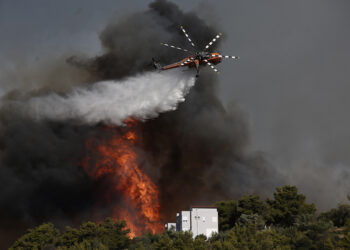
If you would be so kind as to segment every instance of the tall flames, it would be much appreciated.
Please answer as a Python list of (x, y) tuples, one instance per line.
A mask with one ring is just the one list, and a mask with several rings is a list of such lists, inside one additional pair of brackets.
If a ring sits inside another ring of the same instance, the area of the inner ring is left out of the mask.
[(117, 132), (115, 128), (109, 127), (104, 128), (108, 131), (109, 138), (91, 138), (87, 143), (88, 156), (83, 160), (83, 166), (87, 174), (96, 181), (106, 181), (108, 184), (104, 191), (104, 201), (109, 207), (111, 214), (110, 216), (116, 219), (125, 220), (130, 231), (130, 237), (140, 236), (143, 231), (151, 230), (154, 234), (162, 230), (159, 212), (160, 207), (157, 187), (152, 181), (141, 169), (138, 162), (138, 156), (135, 150), (135, 144), (138, 138), (134, 128), (136, 125), (136, 121), (128, 121), (126, 131), (122, 132)]

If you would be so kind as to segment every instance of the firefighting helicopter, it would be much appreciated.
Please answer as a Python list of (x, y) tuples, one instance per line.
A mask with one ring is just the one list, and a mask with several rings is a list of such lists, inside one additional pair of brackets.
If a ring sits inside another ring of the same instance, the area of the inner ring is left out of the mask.
[[(214, 43), (223, 35), (220, 33), (215, 36), (205, 47), (203, 51), (198, 50), (193, 42), (187, 33), (183, 26), (179, 26), (189, 42), (192, 46), (195, 54), (190, 56), (186, 57), (180, 61), (166, 66), (161, 66), (153, 57), (152, 59), (154, 67), (159, 70), (166, 70), (175, 68), (188, 66), (190, 68), (196, 67), (196, 77), (200, 76), (199, 75), (199, 65), (209, 65), (214, 72), (219, 73), (218, 69), (213, 65), (215, 65), (221, 62), (222, 58), (228, 58), (237, 60), (241, 58), (238, 56), (232, 56), (222, 55), (216, 52), (209, 52), (207, 51), (213, 43)], [(171, 45), (167, 43), (160, 43), (161, 45), (179, 50), (181, 51), (190, 52), (189, 50), (181, 48), (177, 46)]]

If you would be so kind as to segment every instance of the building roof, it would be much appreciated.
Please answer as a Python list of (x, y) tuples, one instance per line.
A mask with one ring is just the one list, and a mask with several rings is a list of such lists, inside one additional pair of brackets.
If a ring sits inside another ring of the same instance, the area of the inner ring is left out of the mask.
[(217, 209), (217, 207), (215, 206), (210, 206), (198, 205), (194, 205), (196, 206), (191, 206), (190, 209), (197, 208), (213, 208)]

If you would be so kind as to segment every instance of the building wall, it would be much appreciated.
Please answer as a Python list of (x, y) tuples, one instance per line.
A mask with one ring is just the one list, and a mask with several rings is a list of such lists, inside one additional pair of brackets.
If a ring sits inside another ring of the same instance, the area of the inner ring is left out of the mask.
[(177, 214), (176, 221), (176, 231), (187, 231), (191, 230), (191, 215), (190, 211), (181, 211), (181, 212)]
[(166, 223), (165, 226), (165, 230), (168, 231), (176, 231), (176, 223)]
[(216, 208), (197, 208), (193, 207), (191, 210), (191, 230), (195, 238), (198, 235), (202, 234), (208, 237), (210, 237), (214, 232), (217, 233), (218, 231), (218, 213)]
[(190, 231), (193, 233), (193, 237), (202, 234), (209, 238), (214, 233), (218, 233), (218, 213), (217, 208), (207, 207), (192, 207), (190, 211), (182, 211), (176, 215), (176, 231)]

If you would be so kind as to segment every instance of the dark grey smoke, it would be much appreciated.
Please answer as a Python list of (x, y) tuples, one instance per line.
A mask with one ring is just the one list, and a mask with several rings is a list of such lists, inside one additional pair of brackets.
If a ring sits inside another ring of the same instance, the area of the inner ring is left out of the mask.
[[(163, 114), (158, 118), (147, 122), (142, 125), (145, 145), (143, 149), (148, 157), (148, 172), (159, 185), (161, 197), (161, 208), (165, 219), (172, 219), (177, 210), (186, 208), (192, 204), (210, 204), (220, 199), (236, 197), (243, 193), (249, 192), (264, 195), (270, 194), (274, 187), (280, 183), (280, 179), (265, 159), (263, 153), (253, 153), (249, 151), (249, 129), (244, 115), (235, 104), (225, 110), (217, 95), (218, 89), (218, 80), (212, 72), (204, 69), (194, 88), (187, 97), (185, 103), (181, 104), (177, 111)], [(159, 42), (166, 42), (185, 48), (192, 48), (179, 28), (182, 24), (187, 30), (195, 44), (201, 49), (220, 31), (209, 25), (194, 13), (184, 13), (173, 3), (160, 0), (150, 4), (150, 10), (142, 13), (137, 13), (111, 22), (102, 32), (100, 37), (106, 53), (102, 56), (86, 61), (79, 61), (83, 65), (99, 79), (111, 79), (123, 77), (149, 68), (150, 57), (156, 57), (163, 63), (170, 63), (187, 55), (176, 50), (159, 46)], [(212, 50), (215, 50), (220, 41), (213, 46)]]
[[(194, 13), (183, 13), (175, 4), (165, 1), (157, 1), (149, 4), (150, 10), (140, 13), (131, 14), (125, 17), (112, 20), (102, 32), (100, 35), (101, 42), (106, 53), (101, 56), (88, 60), (81, 59), (73, 56), (67, 60), (74, 64), (85, 68), (99, 79), (114, 79), (119, 78), (137, 73), (141, 71), (150, 69), (150, 59), (154, 57), (163, 63), (170, 63), (183, 58), (187, 53), (160, 46), (160, 42), (168, 42), (171, 44), (175, 44), (183, 48), (192, 49), (179, 27), (183, 25), (194, 39), (197, 46), (202, 49), (218, 32), (202, 20)], [(216, 45), (211, 46), (215, 49)]]
[[(25, 228), (46, 221), (54, 221), (63, 225), (71, 222), (71, 218), (83, 218), (89, 210), (93, 201), (92, 183), (81, 168), (77, 167), (77, 163), (84, 150), (86, 138), (92, 128), (71, 126), (66, 124), (39, 123), (13, 115), (9, 112), (1, 112), (0, 153), (1, 166), (0, 171), (0, 186), (1, 190), (0, 201), (0, 235), (12, 234), (12, 237), (21, 232), (20, 228)], [(11, 238), (3, 237), (0, 243), (3, 246)]]
[[(162, 215), (165, 220), (172, 220), (176, 211), (194, 204), (210, 204), (220, 199), (236, 197), (242, 193), (251, 192), (265, 195), (280, 183), (272, 168), (265, 159), (263, 154), (250, 152), (248, 124), (243, 114), (235, 104), (226, 110), (217, 98), (218, 84), (216, 76), (207, 69), (203, 69), (199, 79), (184, 103), (180, 105), (177, 111), (163, 114), (159, 118), (140, 124), (143, 144), (140, 150), (144, 156), (144, 168), (159, 187), (160, 192)], [(0, 220), (6, 222), (2, 228), (8, 230), (11, 225), (32, 226), (46, 220), (68, 224), (78, 223), (87, 219), (92, 208), (102, 194), (101, 188), (104, 183), (94, 183), (78, 165), (80, 159), (84, 157), (84, 144), (88, 138), (99, 132), (99, 128), (77, 125), (70, 123), (35, 122), (18, 116), (15, 111), (8, 108), (1, 108), (1, 146), (0, 189)], [(129, 15), (120, 19), (112, 20), (102, 32), (100, 37), (104, 50), (104, 55), (89, 59), (84, 59), (77, 56), (67, 59), (70, 64), (87, 71), (94, 80), (118, 79), (151, 69), (150, 62), (152, 57), (156, 57), (161, 63), (170, 63), (187, 55), (184, 53), (160, 46), (158, 42), (168, 42), (189, 49), (190, 45), (179, 29), (180, 24), (184, 26), (198, 47), (202, 48), (219, 32), (193, 13), (184, 13), (172, 2), (157, 0), (149, 5), (149, 10)], [(10, 95), (8, 99), (17, 98)]]

